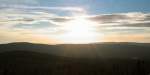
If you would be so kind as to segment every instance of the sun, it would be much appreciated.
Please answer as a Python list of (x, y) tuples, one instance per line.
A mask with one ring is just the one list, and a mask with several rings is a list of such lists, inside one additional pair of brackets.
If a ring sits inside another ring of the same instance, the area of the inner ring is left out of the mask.
[(94, 29), (94, 22), (92, 22), (84, 17), (80, 16), (75, 17), (73, 20), (72, 20), (68, 22), (65, 23), (64, 27), (63, 27), (66, 32), (62, 34), (61, 39), (66, 43), (89, 43), (97, 41), (97, 34), (98, 33), (94, 32), (95, 27)]

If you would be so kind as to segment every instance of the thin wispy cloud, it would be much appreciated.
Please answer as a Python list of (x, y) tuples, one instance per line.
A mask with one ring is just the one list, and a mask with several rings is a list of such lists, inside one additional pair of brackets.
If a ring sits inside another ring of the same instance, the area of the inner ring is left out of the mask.
[(7, 5), (4, 4), (0, 5), (0, 7), (1, 9), (6, 8), (4, 9), (9, 8), (18, 9), (22, 10), (20, 9), (25, 10), (49, 10), (53, 11), (51, 10), (56, 11), (54, 10), (60, 11), (64, 11), (77, 12), (83, 12), (81, 13), (85, 12), (85, 10), (79, 7), (63, 6), (51, 7), (45, 6), (41, 6), (35, 5), (37, 6), (33, 6), (29, 5), (31, 6), (23, 5)]
[(3, 5), (1, 4), (5, 5), (3, 4), (10, 5), (11, 4), (12, 5), (16, 4), (15, 5), (28, 4), (39, 4), (38, 0), (0, 0), (0, 4)]
[[(13, 35), (2, 35), (0, 36), (4, 38), (2, 39), (0, 39), (0, 41), (3, 41), (11, 38), (15, 40), (9, 40), (11, 41), (16, 41), (27, 40), (30, 42), (32, 40), (28, 40), (30, 39), (36, 36), (39, 37), (39, 36), (48, 40), (48, 38), (50, 39), (61, 40), (57, 38), (61, 35), (68, 33), (68, 32), (65, 28), (67, 24), (73, 24), (75, 20), (75, 23), (79, 18), (79, 22), (81, 17), (83, 18), (87, 21), (84, 22), (83, 20), (83, 23), (88, 22), (90, 22), (85, 24), (89, 24), (91, 28), (89, 29), (94, 29), (91, 31), (99, 35), (104, 38), (109, 38), (109, 40), (107, 39), (102, 40), (105, 41), (110, 41), (109, 35), (114, 41), (117, 37), (117, 39), (121, 36), (117, 36), (119, 35), (123, 36), (119, 39), (119, 41), (123, 40), (128, 41), (136, 41), (140, 39), (142, 40), (144, 36), (144, 38), (149, 38), (150, 28), (149, 30), (150, 24), (150, 13), (134, 12), (123, 13), (103, 14), (96, 15), (90, 14), (86, 14), (87, 10), (84, 9), (79, 7), (58, 7), (36, 6), (16, 5), (0, 5), (1, 10), (0, 11), (0, 24), (1, 34), (6, 34), (4, 33), (11, 34)], [(69, 13), (74, 13), (71, 15), (59, 15), (58, 13), (52, 12), (50, 11), (57, 11)], [(132, 35), (134, 35), (139, 37), (137, 40), (131, 39), (130, 39), (127, 37)], [(16, 36), (21, 36), (23, 37), (14, 38)], [(37, 40), (31, 39), (35, 42)], [(140, 35), (141, 36), (143, 37), (141, 39)], [(101, 40), (96, 40), (99, 41), (103, 41)], [(24, 36), (24, 37), (22, 36), (23, 34)], [(125, 36), (124, 38), (122, 37)], [(127, 38), (126, 40), (124, 39)]]
[(148, 13), (132, 12), (130, 13), (122, 13), (110, 14), (98, 15), (91, 17), (89, 17), (89, 19), (98, 23), (97, 27), (99, 27), (99, 30), (102, 30), (100, 31), (104, 30), (104, 32), (109, 32), (107, 33), (111, 32), (109, 33), (115, 32), (117, 33), (128, 32), (128, 34), (132, 33), (137, 34), (140, 32), (142, 33), (143, 31), (143, 33), (148, 32), (149, 34), (150, 20), (146, 19), (150, 17), (150, 14)]

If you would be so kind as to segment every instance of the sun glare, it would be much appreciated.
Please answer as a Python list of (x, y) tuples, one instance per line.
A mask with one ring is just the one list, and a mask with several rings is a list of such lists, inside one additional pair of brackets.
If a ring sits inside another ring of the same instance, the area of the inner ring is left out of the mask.
[(94, 23), (88, 20), (83, 17), (79, 16), (81, 17), (77, 16), (79, 17), (75, 17), (74, 20), (70, 21), (65, 23), (64, 30), (68, 31), (64, 33), (61, 38), (65, 43), (88, 43), (95, 42), (97, 39), (97, 34), (98, 33), (94, 32), (95, 27), (94, 29)]

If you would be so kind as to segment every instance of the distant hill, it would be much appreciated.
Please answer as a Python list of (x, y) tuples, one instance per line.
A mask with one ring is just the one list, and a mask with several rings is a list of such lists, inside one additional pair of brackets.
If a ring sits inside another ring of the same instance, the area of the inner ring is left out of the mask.
[(106, 43), (86, 44), (70, 44), (52, 45), (40, 44), (36, 44), (21, 42), (22, 43), (17, 43), (1, 44), (0, 47), (0, 75), (149, 75), (150, 73), (150, 47), (148, 43)]
[(23, 42), (19, 42), (17, 43), (1, 44), (0, 47), (0, 53), (8, 51), (29, 51), (36, 52), (45, 53), (58, 56), (72, 57), (79, 58), (143, 58), (150, 59), (150, 44), (148, 43), (130, 43), (126, 42), (114, 43), (113, 42), (109, 43), (103, 43), (87, 44), (66, 44), (54, 45), (38, 44), (29, 43)]

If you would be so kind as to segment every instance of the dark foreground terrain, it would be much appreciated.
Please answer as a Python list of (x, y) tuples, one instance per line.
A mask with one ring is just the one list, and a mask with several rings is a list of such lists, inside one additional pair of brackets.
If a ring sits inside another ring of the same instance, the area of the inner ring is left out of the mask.
[(0, 75), (149, 75), (150, 73), (150, 44), (142, 43), (109, 43), (89, 44), (75, 44), (55, 45), (32, 44), (30, 44), (32, 43), (12, 43), (8, 44), (1, 44), (0, 47)]

